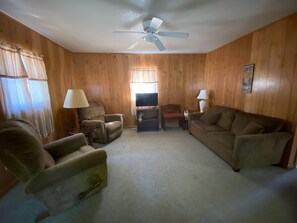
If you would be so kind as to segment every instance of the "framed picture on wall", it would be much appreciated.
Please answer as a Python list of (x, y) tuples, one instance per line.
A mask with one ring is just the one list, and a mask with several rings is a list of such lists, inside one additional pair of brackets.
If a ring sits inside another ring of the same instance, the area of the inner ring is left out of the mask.
[(252, 86), (253, 82), (254, 70), (255, 64), (248, 64), (243, 66), (243, 73), (242, 86), (241, 93), (245, 94), (249, 94), (252, 93)]

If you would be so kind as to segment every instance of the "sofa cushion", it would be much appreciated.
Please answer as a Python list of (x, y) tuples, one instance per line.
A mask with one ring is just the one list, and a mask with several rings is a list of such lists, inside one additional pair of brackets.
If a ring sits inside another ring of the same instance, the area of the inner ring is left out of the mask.
[(217, 110), (211, 109), (207, 110), (200, 118), (200, 120), (201, 120), (207, 123), (208, 124), (216, 124), (221, 114), (222, 113), (215, 111)]
[(235, 114), (237, 111), (236, 109), (220, 106), (214, 106), (214, 109), (216, 109), (216, 111), (221, 113), (220, 117), (217, 123), (216, 124), (221, 127), (227, 130), (230, 130), (232, 126), (232, 124), (235, 118)]
[(240, 111), (236, 113), (236, 117), (234, 121), (232, 126), (231, 131), (236, 134), (239, 132), (248, 125), (249, 122), (254, 122), (262, 126), (264, 129), (263, 133), (266, 133), (277, 132), (281, 130), (283, 126), (283, 121), (280, 119), (261, 115), (243, 112)]
[(105, 117), (102, 115), (98, 116), (95, 116), (89, 119), (92, 120), (99, 120), (105, 122)]
[(224, 131), (226, 130), (216, 125), (212, 125), (208, 124), (201, 120), (193, 120), (191, 123), (192, 126), (200, 130), (205, 133), (209, 132), (218, 131)]
[(121, 130), (122, 124), (120, 121), (112, 121), (114, 122), (105, 123), (105, 124), (108, 134), (110, 134), (118, 130)]
[(260, 125), (252, 121), (253, 122), (249, 122), (248, 125), (247, 125), (241, 130), (237, 133), (235, 134), (238, 135), (244, 135), (257, 134), (261, 134), (264, 130), (263, 126)]

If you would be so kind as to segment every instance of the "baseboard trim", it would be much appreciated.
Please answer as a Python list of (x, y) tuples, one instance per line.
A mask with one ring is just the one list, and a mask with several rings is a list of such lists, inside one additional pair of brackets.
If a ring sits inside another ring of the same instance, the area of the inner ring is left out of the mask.
[(286, 168), (291, 169), (297, 168), (296, 167), (296, 166), (292, 164), (288, 164), (286, 167)]
[(124, 126), (124, 128), (129, 129), (138, 127), (135, 125), (133, 126)]

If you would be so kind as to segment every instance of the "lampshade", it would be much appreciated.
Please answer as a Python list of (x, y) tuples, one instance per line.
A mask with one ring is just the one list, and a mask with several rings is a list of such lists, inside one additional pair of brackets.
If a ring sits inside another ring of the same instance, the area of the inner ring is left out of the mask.
[(204, 100), (208, 99), (208, 97), (207, 90), (203, 89), (201, 89), (199, 95), (198, 94), (197, 99), (201, 99)]
[(83, 90), (81, 89), (68, 89), (67, 93), (65, 98), (63, 107), (66, 108), (79, 108), (88, 107), (89, 105), (89, 104)]

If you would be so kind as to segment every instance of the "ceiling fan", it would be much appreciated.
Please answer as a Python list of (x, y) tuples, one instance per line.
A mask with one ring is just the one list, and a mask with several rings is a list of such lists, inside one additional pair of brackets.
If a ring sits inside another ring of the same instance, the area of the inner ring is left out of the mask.
[[(177, 32), (162, 32), (158, 31), (158, 30), (163, 22), (161, 19), (153, 17), (153, 18), (149, 20), (145, 20), (142, 24), (143, 28), (143, 31), (114, 31), (114, 33), (130, 33), (143, 34), (145, 35), (141, 38), (143, 39), (147, 42), (152, 43), (154, 43), (159, 50), (162, 51), (166, 49), (165, 47), (158, 37), (158, 36), (169, 37), (179, 38), (188, 39), (189, 37), (189, 33)], [(138, 42), (133, 43), (128, 49), (131, 49), (135, 47), (138, 43)]]

